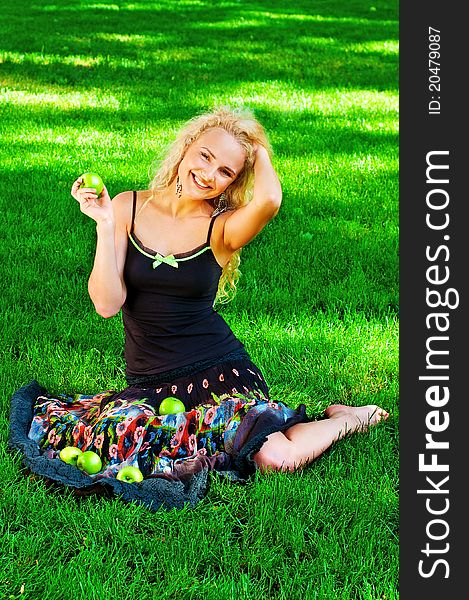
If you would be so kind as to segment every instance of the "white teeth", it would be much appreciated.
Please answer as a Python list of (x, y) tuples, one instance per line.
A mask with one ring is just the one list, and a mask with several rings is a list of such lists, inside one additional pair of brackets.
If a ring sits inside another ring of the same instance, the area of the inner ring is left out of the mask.
[(199, 186), (203, 187), (208, 189), (209, 187), (201, 182), (195, 174), (193, 174), (194, 179)]

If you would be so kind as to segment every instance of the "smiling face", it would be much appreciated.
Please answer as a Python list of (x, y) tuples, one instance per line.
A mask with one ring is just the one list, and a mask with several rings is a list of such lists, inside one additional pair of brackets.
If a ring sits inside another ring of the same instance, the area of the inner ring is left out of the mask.
[(214, 128), (207, 131), (191, 144), (179, 166), (178, 172), (184, 195), (195, 196), (199, 198), (210, 199), (219, 196), (237, 177), (244, 165), (247, 153), (231, 134), (220, 128)]

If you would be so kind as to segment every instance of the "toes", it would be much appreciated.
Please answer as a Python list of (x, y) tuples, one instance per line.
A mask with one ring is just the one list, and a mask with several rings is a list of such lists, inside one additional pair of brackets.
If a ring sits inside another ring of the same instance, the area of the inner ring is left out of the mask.
[(385, 420), (389, 417), (389, 413), (377, 405), (371, 405), (359, 407), (351, 407), (344, 405), (336, 404), (328, 407), (325, 411), (325, 416), (329, 418), (337, 417), (345, 415), (350, 415), (360, 421), (362, 425), (361, 425), (365, 430), (369, 425), (373, 425), (384, 419)]
[(374, 406), (372, 412), (370, 416), (370, 422), (374, 424), (382, 420), (386, 420), (389, 416), (389, 413), (380, 407), (378, 406)]

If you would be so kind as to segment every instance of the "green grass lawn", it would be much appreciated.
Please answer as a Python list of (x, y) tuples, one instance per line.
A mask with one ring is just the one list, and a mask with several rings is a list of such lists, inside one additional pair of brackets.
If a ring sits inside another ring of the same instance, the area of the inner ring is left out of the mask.
[[(32, 3), (0, 0), (0, 144), (1, 196), (0, 262), (2, 266), (0, 377), (1, 386), (0, 509), (1, 541), (0, 598), (55, 600), (86, 599), (253, 599), (395, 600), (398, 596), (398, 301), (398, 3), (390, 0), (197, 1), (37, 0)], [(213, 479), (209, 494), (193, 509), (152, 512), (116, 499), (75, 497), (69, 489), (47, 487), (43, 480), (25, 477), (19, 456), (7, 452), (9, 401), (12, 392), (34, 378), (51, 392), (90, 392), (125, 387), (121, 317), (105, 320), (95, 314), (86, 290), (95, 247), (95, 225), (79, 211), (69, 192), (75, 177), (90, 169), (101, 174), (112, 196), (124, 190), (147, 188), (155, 161), (180, 125), (189, 118), (218, 104), (250, 107), (269, 133), (284, 194), (281, 212), (242, 253), (241, 276), (235, 301), (219, 309), (266, 376), (273, 398), (293, 406), (305, 402), (310, 415), (319, 416), (330, 403), (379, 404), (391, 413), (389, 420), (368, 432), (343, 439), (303, 472), (257, 476), (245, 486)]]

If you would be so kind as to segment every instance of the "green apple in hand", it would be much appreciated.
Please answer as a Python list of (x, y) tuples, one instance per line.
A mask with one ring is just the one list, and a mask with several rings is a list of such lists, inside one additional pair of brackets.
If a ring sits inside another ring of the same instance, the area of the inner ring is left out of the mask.
[(89, 450), (82, 453), (82, 455), (78, 457), (77, 462), (77, 467), (82, 470), (89, 474), (95, 474), (99, 472), (102, 467), (102, 463), (101, 459), (98, 454)]
[(83, 182), (81, 183), (80, 188), (84, 187), (89, 188), (96, 188), (96, 193), (99, 197), (104, 188), (104, 184), (101, 178), (97, 173), (87, 172), (82, 175)]
[(159, 414), (161, 415), (176, 414), (185, 411), (185, 407), (183, 403), (178, 399), (170, 396), (164, 399), (161, 403), (159, 409)]
[(78, 457), (84, 453), (79, 448), (72, 446), (68, 446), (63, 448), (60, 452), (59, 456), (61, 460), (68, 464), (72, 465), (77, 466), (77, 461)]
[(143, 480), (143, 475), (140, 469), (134, 466), (129, 465), (124, 467), (119, 470), (116, 477), (119, 481), (123, 481), (127, 483), (139, 482)]

